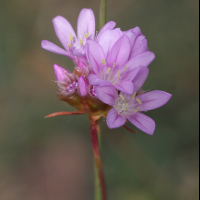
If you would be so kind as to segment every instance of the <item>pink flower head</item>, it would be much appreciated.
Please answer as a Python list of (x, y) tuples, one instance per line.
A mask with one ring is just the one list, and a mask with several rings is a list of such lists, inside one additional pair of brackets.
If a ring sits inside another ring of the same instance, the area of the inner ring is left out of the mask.
[(104, 35), (108, 34), (108, 38), (113, 38), (109, 40), (104, 39), (101, 45), (94, 41), (88, 40), (86, 47), (86, 53), (88, 61), (93, 71), (93, 73), (89, 75), (88, 79), (91, 85), (100, 86), (113, 86), (120, 91), (128, 94), (132, 94), (134, 87), (133, 80), (137, 74), (141, 65), (147, 67), (152, 61), (155, 57), (153, 52), (147, 51), (138, 54), (131, 59), (129, 59), (130, 54), (131, 50), (131, 43), (129, 37), (124, 34), (120, 33), (120, 30), (116, 29), (114, 30), (108, 30), (104, 31), (99, 40), (100, 44), (101, 39)]
[(96, 87), (96, 91), (97, 95), (101, 97), (101, 101), (114, 107), (108, 112), (107, 117), (107, 124), (109, 128), (117, 128), (124, 125), (127, 119), (134, 125), (146, 133), (152, 135), (155, 129), (155, 123), (152, 119), (145, 115), (139, 112), (144, 111), (152, 110), (162, 106), (168, 102), (172, 95), (163, 91), (153, 91), (141, 94), (140, 94), (139, 90), (142, 86), (148, 75), (148, 67), (141, 67), (140, 71), (133, 81), (135, 82), (135, 87), (132, 94), (127, 94), (122, 91), (119, 95), (117, 91), (114, 87), (106, 86), (100, 86)]
[(65, 49), (65, 50), (50, 42), (44, 39), (41, 43), (42, 48), (43, 48), (54, 53), (55, 53), (67, 56), (76, 61), (76, 57), (79, 57), (84, 59), (85, 51), (86, 50), (84, 50), (87, 39), (94, 39), (95, 33), (95, 19), (93, 11), (90, 9), (85, 9), (82, 9), (79, 15), (77, 23), (77, 37), (71, 25), (65, 18), (61, 16), (57, 16), (52, 20), (56, 34), (61, 43)]

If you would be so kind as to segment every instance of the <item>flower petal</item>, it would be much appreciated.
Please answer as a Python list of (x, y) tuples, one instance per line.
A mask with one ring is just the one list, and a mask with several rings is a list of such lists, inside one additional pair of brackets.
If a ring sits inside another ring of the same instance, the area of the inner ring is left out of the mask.
[(104, 31), (108, 29), (111, 30), (115, 27), (116, 23), (114, 21), (110, 21), (108, 22), (102, 27), (97, 36), (95, 40), (98, 42), (99, 42), (99, 39)]
[(98, 42), (104, 51), (104, 52), (107, 58), (108, 51), (109, 53), (111, 49), (115, 43), (122, 35), (122, 31), (118, 29), (115, 29), (113, 30), (108, 29), (104, 31), (101, 35), (100, 37), (99, 35), (99, 40)]
[(115, 61), (115, 63), (116, 67), (121, 68), (119, 67), (124, 67), (124, 66), (126, 63), (130, 54), (130, 42), (127, 36), (125, 35), (123, 35), (113, 46), (111, 50), (108, 54), (107, 61), (108, 65), (112, 66)]
[(131, 50), (135, 42), (136, 38), (142, 34), (140, 28), (139, 27), (135, 27), (135, 28), (128, 30), (123, 33), (127, 36), (128, 36), (129, 39), (131, 44)]
[(69, 49), (68, 44), (71, 43), (70, 39), (70, 35), (72, 35), (75, 39), (76, 37), (76, 35), (71, 25), (64, 17), (60, 16), (57, 16), (52, 20), (56, 34), (61, 43), (67, 51)]
[(98, 75), (99, 75), (100, 71), (100, 69), (103, 63), (102, 64), (102, 59), (105, 59), (105, 55), (100, 45), (96, 42), (92, 40), (88, 40), (86, 46), (86, 55), (89, 63), (94, 72)]
[(96, 86), (95, 89), (97, 96), (101, 101), (109, 105), (114, 106), (114, 102), (116, 97), (117, 97), (117, 92), (115, 88), (116, 87), (110, 86)]
[(88, 35), (90, 39), (94, 39), (95, 33), (95, 19), (93, 11), (91, 9), (87, 9), (85, 8), (83, 9), (82, 9), (79, 15), (77, 23), (77, 34), (78, 38), (83, 40), (84, 36), (84, 35), (89, 33), (89, 35)]
[(167, 103), (172, 96), (172, 95), (166, 92), (162, 91), (159, 91), (158, 90), (149, 92), (139, 95), (138, 96), (139, 100), (143, 103), (142, 104), (140, 107), (139, 111), (146, 111), (155, 109), (162, 106)]
[(133, 92), (134, 87), (133, 82), (129, 81), (123, 81), (118, 84), (116, 85), (113, 85), (119, 90), (123, 92), (128, 94), (132, 94)]
[(146, 36), (141, 35), (143, 36), (139, 36), (136, 40), (132, 50), (131, 49), (131, 53), (129, 59), (130, 59), (136, 56), (141, 53), (146, 52), (144, 51), (148, 51), (147, 42), (146, 38), (144, 37)]
[(131, 69), (130, 68), (126, 71), (124, 71), (122, 72), (123, 80), (124, 81), (128, 81), (126, 80), (132, 81), (137, 75), (140, 70), (141, 66), (139, 66), (139, 67)]
[(106, 85), (112, 85), (111, 82), (107, 81), (109, 80), (100, 79), (99, 76), (98, 76), (94, 74), (90, 74), (88, 77), (89, 83), (92, 85), (97, 85), (101, 86)]
[(133, 80), (134, 87), (134, 91), (132, 92), (137, 92), (142, 86), (147, 78), (149, 73), (149, 71), (148, 67), (143, 67), (141, 66), (139, 71), (135, 78)]
[(129, 121), (139, 129), (148, 134), (153, 135), (155, 128), (156, 124), (155, 126), (155, 121), (149, 117), (141, 113), (137, 113), (132, 116), (128, 118)]
[(115, 108), (113, 108), (108, 112), (106, 120), (107, 122), (107, 124), (110, 129), (115, 128), (116, 128), (120, 127), (124, 125), (126, 121), (126, 118), (120, 115), (118, 115), (117, 110), (116, 112)]
[(135, 68), (139, 66), (144, 66), (146, 67), (154, 60), (155, 56), (153, 52), (147, 51), (145, 52), (144, 52), (136, 56), (127, 62), (127, 65), (126, 63), (128, 70), (129, 68), (131, 69)]
[(42, 48), (49, 51), (54, 53), (63, 55), (67, 56), (72, 59), (73, 59), (73, 55), (72, 55), (68, 52), (54, 44), (53, 43), (46, 40), (42, 40), (41, 45)]

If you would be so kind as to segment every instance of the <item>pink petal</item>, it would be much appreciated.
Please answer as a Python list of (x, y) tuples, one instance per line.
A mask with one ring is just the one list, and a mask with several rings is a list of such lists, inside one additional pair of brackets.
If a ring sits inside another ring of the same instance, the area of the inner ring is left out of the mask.
[(116, 85), (113, 85), (119, 90), (122, 92), (129, 94), (133, 94), (133, 91), (134, 87), (132, 82), (130, 81), (123, 81), (118, 84)]
[(86, 96), (88, 91), (88, 84), (84, 76), (80, 76), (78, 80), (78, 86), (79, 92), (81, 96)]
[(111, 50), (108, 55), (107, 59), (108, 65), (112, 66), (115, 61), (116, 68), (117, 67), (124, 67), (127, 61), (130, 54), (130, 42), (127, 36), (125, 35), (123, 35), (113, 46)]
[(140, 70), (141, 66), (139, 66), (139, 67), (131, 69), (130, 68), (126, 71), (122, 72), (123, 77), (123, 81), (128, 81), (126, 80), (132, 81), (137, 75)]
[(107, 81), (109, 80), (100, 79), (99, 76), (98, 76), (94, 74), (90, 74), (88, 77), (89, 83), (92, 85), (97, 85), (101, 86), (106, 85), (112, 85), (111, 82)]
[(131, 44), (131, 50), (133, 46), (137, 37), (140, 35), (141, 35), (141, 31), (139, 27), (135, 27), (135, 28), (128, 30), (123, 33), (127, 36), (128, 36), (129, 39)]
[(83, 9), (82, 9), (79, 15), (77, 23), (77, 34), (78, 38), (83, 39), (85, 34), (89, 33), (89, 37), (90, 39), (94, 39), (95, 33), (95, 19), (93, 11), (91, 9), (87, 9), (85, 8)]
[(154, 60), (155, 56), (153, 52), (147, 51), (145, 52), (144, 52), (136, 56), (130, 60), (129, 60), (127, 64), (126, 63), (128, 70), (129, 68), (131, 69), (135, 68), (139, 66), (144, 66), (146, 67)]
[(106, 120), (107, 122), (108, 127), (111, 129), (120, 127), (124, 125), (126, 121), (126, 118), (120, 115), (118, 115), (117, 110), (116, 112), (115, 108), (113, 108), (108, 112)]
[(129, 121), (139, 129), (148, 134), (153, 135), (155, 128), (156, 124), (155, 126), (155, 121), (149, 117), (141, 113), (136, 113), (136, 114), (128, 118)]
[(111, 30), (115, 27), (116, 23), (114, 21), (110, 21), (108, 22), (102, 27), (97, 36), (95, 40), (98, 42), (99, 42), (99, 39), (104, 31), (108, 29)]
[(42, 48), (49, 51), (54, 53), (63, 55), (67, 56), (72, 59), (74, 58), (73, 55), (72, 55), (68, 52), (64, 50), (56, 45), (46, 40), (42, 40), (41, 45)]
[(57, 81), (64, 82), (66, 78), (66, 76), (69, 72), (63, 68), (55, 64), (54, 64), (53, 68), (54, 66), (54, 70)]
[(153, 91), (142, 94), (137, 97), (139, 98), (141, 102), (142, 100), (142, 105), (140, 107), (139, 111), (146, 111), (155, 109), (162, 106), (167, 103), (172, 96), (172, 95), (166, 92), (162, 91), (155, 90), (157, 91)]
[(137, 92), (142, 86), (147, 78), (149, 73), (149, 71), (148, 67), (143, 67), (141, 66), (139, 71), (135, 78), (133, 80), (134, 87), (134, 91), (132, 92)]
[(99, 35), (99, 41), (98, 41), (100, 45), (104, 51), (104, 52), (107, 58), (108, 51), (109, 53), (111, 49), (115, 43), (122, 35), (122, 31), (118, 29), (115, 29), (113, 30), (108, 29), (104, 31), (101, 35), (100, 37)]
[(131, 53), (129, 59), (130, 59), (136, 56), (141, 53), (146, 52), (144, 51), (148, 51), (147, 42), (146, 38), (144, 37), (146, 36), (141, 35), (143, 36), (139, 36), (136, 40), (132, 50), (131, 49)]
[(67, 51), (69, 49), (68, 45), (71, 41), (70, 40), (70, 33), (75, 39), (76, 37), (76, 35), (71, 25), (65, 18), (61, 16), (58, 16), (56, 17), (52, 20), (56, 34), (61, 43)]
[(86, 46), (86, 55), (89, 63), (94, 72), (98, 75), (99, 75), (100, 71), (100, 67), (103, 65), (102, 60), (103, 59), (105, 59), (105, 55), (100, 45), (96, 42), (92, 40), (88, 40)]
[(114, 103), (117, 96), (117, 92), (115, 88), (112, 86), (97, 86), (96, 85), (95, 90), (97, 94), (97, 97), (103, 102), (109, 105), (114, 106)]

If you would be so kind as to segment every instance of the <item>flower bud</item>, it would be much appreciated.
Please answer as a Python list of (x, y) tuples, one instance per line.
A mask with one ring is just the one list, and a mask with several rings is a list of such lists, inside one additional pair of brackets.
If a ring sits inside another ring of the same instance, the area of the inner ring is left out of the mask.
[(80, 76), (78, 80), (78, 89), (81, 96), (86, 96), (88, 92), (88, 85), (87, 81), (84, 76)]

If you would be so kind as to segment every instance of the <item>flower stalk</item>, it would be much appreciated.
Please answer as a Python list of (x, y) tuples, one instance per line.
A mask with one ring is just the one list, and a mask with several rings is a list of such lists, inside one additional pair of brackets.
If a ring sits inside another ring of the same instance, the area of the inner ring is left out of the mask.
[(106, 6), (107, 0), (100, 0), (100, 5), (99, 20), (99, 30), (101, 30), (101, 28), (105, 25), (106, 21)]
[[(95, 121), (96, 120), (91, 119), (91, 124), (90, 128), (91, 134), (92, 145), (94, 157), (95, 165), (95, 200), (107, 200), (106, 191), (105, 181), (103, 171), (103, 167), (101, 159), (100, 148), (99, 149), (98, 131), (98, 126), (99, 120)], [(100, 190), (101, 192), (101, 193), (99, 192)]]

